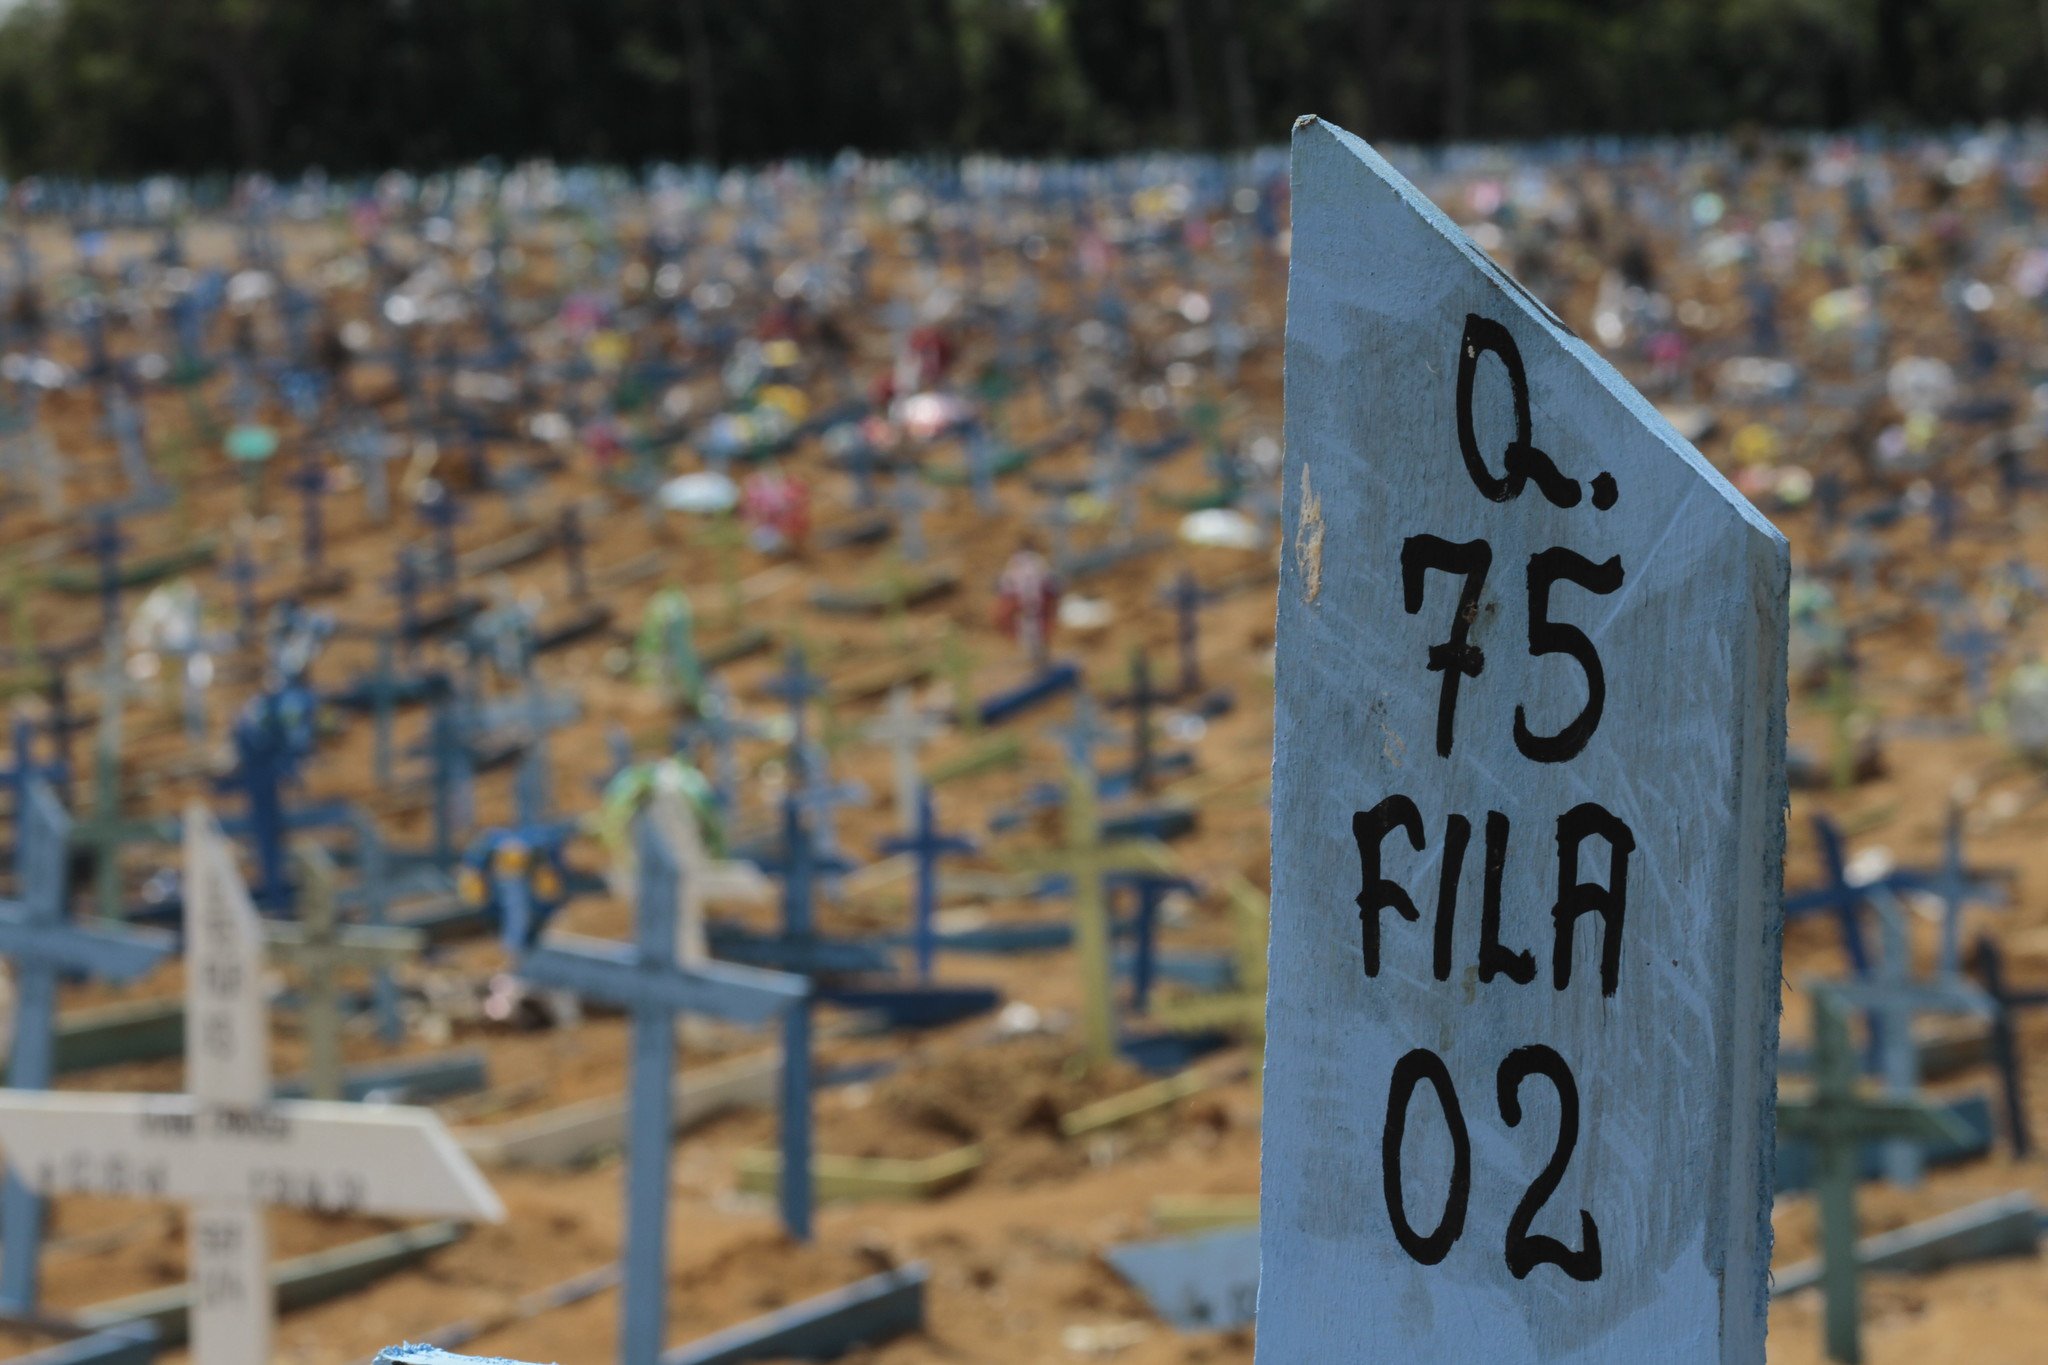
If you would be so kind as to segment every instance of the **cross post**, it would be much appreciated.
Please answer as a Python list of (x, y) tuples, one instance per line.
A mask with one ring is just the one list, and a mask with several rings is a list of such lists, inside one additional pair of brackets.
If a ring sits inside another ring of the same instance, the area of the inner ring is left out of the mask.
[[(524, 954), (517, 970), (527, 981), (623, 1006), (631, 1016), (633, 1032), (629, 1109), (626, 1226), (619, 1357), (622, 1365), (658, 1365), (662, 1352), (667, 1299), (667, 1231), (675, 1056), (674, 1016), (688, 1012), (748, 1022), (800, 1015), (811, 986), (801, 977), (719, 962), (677, 963), (677, 861), (645, 811), (634, 822), (638, 878), (635, 941), (631, 946), (555, 935)], [(808, 1110), (808, 1068), (801, 1075)], [(785, 1075), (795, 1069), (795, 1059), (785, 1057)]]
[(909, 854), (916, 859), (916, 897), (913, 913), (913, 949), (919, 982), (931, 982), (936, 948), (936, 920), (939, 897), (938, 882), (938, 859), (948, 854), (974, 853), (978, 846), (970, 839), (938, 830), (931, 787), (920, 785), (915, 803), (916, 815), (912, 833), (884, 841), (879, 848), (885, 854)]

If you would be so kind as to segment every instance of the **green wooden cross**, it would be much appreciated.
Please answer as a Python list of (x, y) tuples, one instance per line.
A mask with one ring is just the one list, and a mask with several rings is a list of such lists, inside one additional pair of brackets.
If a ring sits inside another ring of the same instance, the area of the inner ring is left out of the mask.
[(1102, 842), (1093, 775), (1078, 765), (1068, 771), (1065, 809), (1066, 847), (1056, 852), (1012, 859), (1012, 865), (1025, 870), (1065, 873), (1071, 880), (1075, 924), (1074, 937), (1083, 976), (1083, 1059), (1091, 1065), (1111, 1060), (1118, 1050), (1112, 1003), (1112, 972), (1106, 874), (1118, 871), (1170, 871), (1173, 860), (1164, 848), (1153, 841)]
[(94, 851), (94, 906), (101, 919), (121, 917), (120, 849), (127, 844), (150, 841), (168, 842), (175, 838), (173, 826), (164, 821), (124, 818), (121, 813), (120, 770), (122, 744), (122, 709), (129, 691), (124, 669), (124, 655), (117, 629), (110, 629), (105, 642), (99, 690), (99, 722), (95, 738), (93, 811), (90, 817), (74, 824), (69, 843)]
[(1832, 722), (1831, 776), (1834, 790), (1844, 792), (1853, 787), (1856, 764), (1856, 743), (1855, 722), (1860, 710), (1856, 689), (1853, 667), (1846, 657), (1837, 662), (1830, 675), (1825, 705)]
[(330, 854), (317, 843), (303, 839), (294, 846), (294, 859), (301, 873), (298, 921), (266, 921), (265, 935), (270, 956), (302, 972), (302, 1019), (308, 1047), (308, 1093), (313, 1099), (340, 1100), (344, 1096), (341, 1048), (342, 1014), (339, 975), (345, 969), (375, 970), (415, 959), (425, 945), (424, 933), (415, 929), (340, 924), (337, 912), (337, 873)]
[(744, 610), (744, 598), (740, 581), (738, 552), (746, 538), (736, 515), (729, 510), (716, 516), (710, 525), (701, 532), (701, 538), (713, 546), (717, 553), (722, 589), (725, 597), (728, 629), (737, 630), (741, 627)]
[(1965, 1136), (1954, 1119), (1919, 1098), (1865, 1095), (1860, 1088), (1860, 1066), (1846, 1031), (1847, 1006), (1828, 983), (1809, 985), (1815, 1028), (1813, 1087), (1808, 1098), (1777, 1104), (1778, 1133), (1811, 1141), (1816, 1154), (1816, 1190), (1820, 1209), (1826, 1349), (1830, 1360), (1860, 1365), (1859, 1295), (1855, 1201), (1861, 1147), (1871, 1139), (1959, 1140)]
[(973, 690), (974, 658), (966, 646), (962, 632), (955, 626), (948, 629), (943, 643), (940, 667), (951, 691), (958, 727), (964, 735), (973, 736), (979, 732), (980, 724), (979, 702)]

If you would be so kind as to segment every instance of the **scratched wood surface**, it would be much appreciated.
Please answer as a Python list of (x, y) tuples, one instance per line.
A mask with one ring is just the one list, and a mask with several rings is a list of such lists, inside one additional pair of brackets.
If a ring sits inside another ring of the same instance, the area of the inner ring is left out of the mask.
[[(1480, 254), (1368, 146), (1328, 124), (1305, 118), (1294, 136), (1294, 229), (1287, 337), (1285, 550), (1279, 594), (1271, 966), (1262, 1187), (1259, 1360), (1761, 1361), (1770, 1200), (1768, 1131), (1778, 1007), (1787, 562), (1786, 542), (1605, 364)], [(1526, 424), (1517, 418), (1516, 370), (1526, 377)]]

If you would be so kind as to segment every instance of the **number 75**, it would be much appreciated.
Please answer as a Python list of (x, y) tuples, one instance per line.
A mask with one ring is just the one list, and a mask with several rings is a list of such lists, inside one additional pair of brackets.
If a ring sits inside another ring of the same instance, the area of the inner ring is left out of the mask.
[[(1604, 669), (1594, 643), (1578, 627), (1549, 619), (1551, 588), (1563, 580), (1600, 595), (1612, 594), (1622, 586), (1625, 574), (1618, 554), (1598, 564), (1564, 547), (1550, 547), (1531, 556), (1526, 567), (1528, 651), (1532, 657), (1563, 653), (1578, 663), (1586, 676), (1587, 702), (1576, 717), (1553, 735), (1538, 735), (1529, 728), (1524, 707), (1516, 706), (1512, 736), (1519, 751), (1532, 761), (1552, 763), (1567, 761), (1583, 750), (1600, 721), (1605, 697)], [(1485, 663), (1483, 649), (1468, 640), (1492, 560), (1492, 547), (1484, 540), (1453, 542), (1427, 533), (1407, 537), (1401, 555), (1405, 612), (1418, 615), (1425, 601), (1427, 572), (1435, 570), (1463, 577), (1448, 641), (1429, 647), (1427, 668), (1442, 675), (1435, 746), (1440, 756), (1450, 756), (1457, 699), (1462, 678), (1481, 676)]]

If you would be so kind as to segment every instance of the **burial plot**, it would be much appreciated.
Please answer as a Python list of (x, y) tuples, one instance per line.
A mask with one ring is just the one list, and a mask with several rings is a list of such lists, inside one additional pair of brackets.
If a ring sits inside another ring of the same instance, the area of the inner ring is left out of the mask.
[(314, 1101), (278, 1101), (271, 1097), (263, 994), (263, 952), (259, 920), (221, 831), (203, 807), (186, 812), (187, 1094), (145, 1095), (0, 1091), (0, 1144), (14, 1173), (39, 1195), (85, 1194), (180, 1200), (189, 1204), (192, 1335), (195, 1357), (212, 1365), (261, 1365), (271, 1359), (272, 1310), (264, 1206), (273, 1204), (336, 1212), (435, 1214), (496, 1221), (504, 1216), (497, 1197), (431, 1112), (386, 1106), (369, 1109)]
[(1294, 130), (1294, 224), (1287, 339), (1286, 542), (1279, 593), (1271, 969), (1265, 1096), (1258, 1357), (1262, 1360), (1760, 1361), (1764, 1345), (1778, 948), (1788, 558), (1784, 541), (1643, 400), (1362, 142), (1312, 118)]

